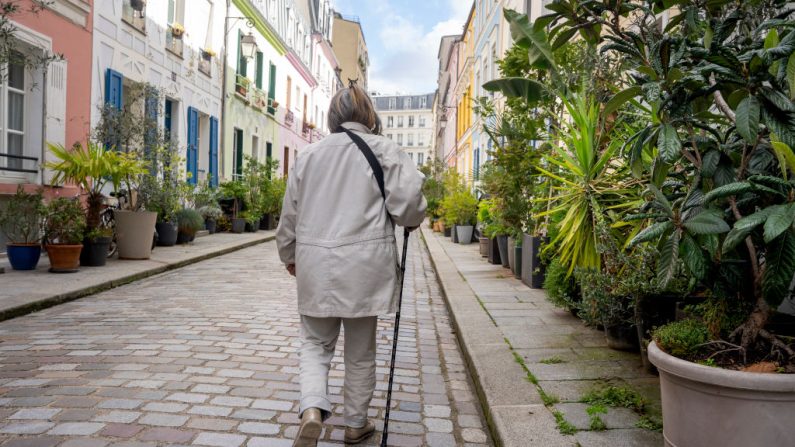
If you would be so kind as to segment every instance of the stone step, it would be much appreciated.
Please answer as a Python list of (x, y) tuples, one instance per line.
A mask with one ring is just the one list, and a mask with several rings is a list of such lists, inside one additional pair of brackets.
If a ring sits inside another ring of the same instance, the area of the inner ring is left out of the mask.
[(201, 230), (196, 233), (196, 237), (202, 237), (207, 236), (210, 234), (208, 230)]

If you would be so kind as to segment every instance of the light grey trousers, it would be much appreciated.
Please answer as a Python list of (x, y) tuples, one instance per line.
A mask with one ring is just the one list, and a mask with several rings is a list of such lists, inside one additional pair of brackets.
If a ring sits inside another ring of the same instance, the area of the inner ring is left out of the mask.
[(330, 365), (342, 323), (345, 331), (344, 344), (344, 421), (347, 426), (357, 428), (363, 427), (367, 421), (367, 413), (375, 387), (376, 328), (377, 324), (377, 317), (348, 318), (319, 318), (302, 315), (302, 343), (300, 351), (300, 377), (301, 391), (300, 414), (309, 408), (320, 408), (324, 420), (331, 415), (331, 405), (328, 394), (328, 378)]

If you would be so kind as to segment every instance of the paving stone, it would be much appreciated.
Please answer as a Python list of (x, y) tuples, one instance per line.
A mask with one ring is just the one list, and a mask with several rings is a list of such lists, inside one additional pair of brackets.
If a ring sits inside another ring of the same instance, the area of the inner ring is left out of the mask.
[(139, 424), (172, 427), (178, 427), (183, 425), (187, 421), (189, 417), (185, 415), (181, 415), (164, 413), (147, 413), (138, 420)]
[(68, 422), (66, 423), (60, 423), (47, 432), (48, 434), (53, 435), (82, 436), (91, 435), (100, 431), (105, 427), (105, 423), (87, 422)]
[(134, 436), (140, 432), (144, 427), (139, 425), (133, 424), (126, 424), (108, 423), (101, 433), (101, 435), (109, 437), (130, 438)]
[(138, 438), (145, 441), (154, 441), (172, 443), (170, 444), (179, 443), (185, 443), (189, 441), (194, 437), (196, 433), (191, 431), (186, 431), (162, 427), (152, 428), (144, 430)]
[(13, 422), (0, 427), (0, 433), (19, 434), (40, 434), (52, 428), (56, 423), (41, 421), (35, 421), (33, 422)]
[(16, 412), (7, 418), (10, 419), (19, 419), (48, 420), (53, 418), (57, 414), (61, 411), (61, 409), (55, 408), (35, 408), (31, 409), (23, 409)]
[(198, 445), (221, 447), (236, 447), (242, 445), (246, 438), (245, 436), (241, 435), (216, 433), (204, 432), (199, 434), (193, 442), (193, 444)]
[(68, 440), (63, 443), (58, 447), (106, 447), (110, 442), (98, 439), (81, 438), (74, 439)]
[(35, 438), (21, 438), (11, 439), (4, 443), (3, 442), (3, 447), (53, 447), (60, 443), (62, 439), (61, 438), (40, 436), (36, 436)]

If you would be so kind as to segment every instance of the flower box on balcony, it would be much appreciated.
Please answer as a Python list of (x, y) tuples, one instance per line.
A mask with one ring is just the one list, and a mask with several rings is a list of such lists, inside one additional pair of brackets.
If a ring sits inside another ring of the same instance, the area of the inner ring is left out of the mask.
[(180, 24), (175, 22), (170, 25), (170, 28), (171, 34), (174, 39), (178, 39), (181, 40), (185, 32), (185, 28)]

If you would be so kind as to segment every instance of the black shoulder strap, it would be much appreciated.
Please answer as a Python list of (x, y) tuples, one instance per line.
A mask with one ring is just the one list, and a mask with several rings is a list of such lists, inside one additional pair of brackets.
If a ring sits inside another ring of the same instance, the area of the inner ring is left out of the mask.
[(385, 201), (385, 196), (384, 177), (383, 170), (378, 160), (372, 150), (362, 138), (346, 128), (342, 127), (341, 129), (351, 138), (365, 157), (370, 165), (375, 177), (382, 196)]

